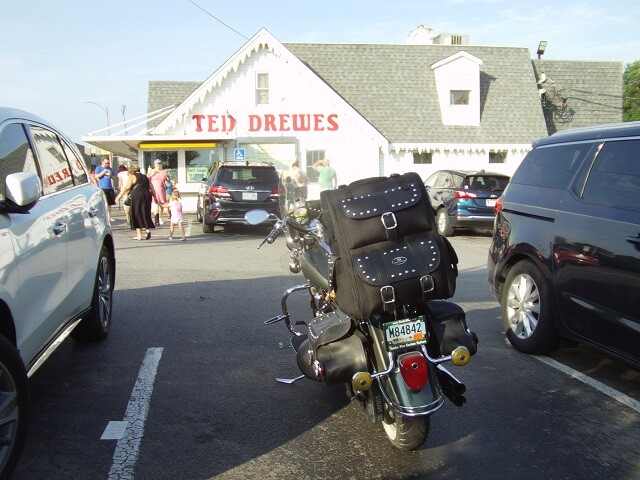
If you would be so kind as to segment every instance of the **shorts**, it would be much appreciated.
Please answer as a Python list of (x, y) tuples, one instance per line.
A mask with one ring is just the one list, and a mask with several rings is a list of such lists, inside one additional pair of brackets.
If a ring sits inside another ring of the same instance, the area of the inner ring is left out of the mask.
[(102, 189), (105, 195), (108, 205), (114, 205), (116, 204), (115, 199), (115, 193), (113, 189)]
[(172, 216), (170, 220), (171, 223), (175, 225), (182, 223), (183, 223), (183, 218), (181, 217), (176, 217)]

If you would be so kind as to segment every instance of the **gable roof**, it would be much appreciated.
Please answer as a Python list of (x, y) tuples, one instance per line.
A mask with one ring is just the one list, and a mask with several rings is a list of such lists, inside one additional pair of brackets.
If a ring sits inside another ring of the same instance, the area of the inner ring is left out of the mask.
[[(547, 134), (528, 50), (524, 48), (438, 45), (304, 44), (284, 43), (286, 47), (334, 89), (393, 143), (527, 143)], [(450, 56), (463, 51), (483, 61), (480, 71), (480, 126), (458, 126), (442, 124), (435, 80), (432, 65)]]
[[(261, 47), (273, 48), (303, 63), (357, 111), (394, 145), (432, 143), (455, 144), (529, 144), (534, 140), (560, 129), (622, 121), (622, 62), (547, 61), (531, 60), (528, 49), (515, 47), (431, 45), (354, 44), (279, 43), (266, 29), (262, 29), (204, 82), (149, 81), (148, 111), (176, 104), (182, 104), (165, 119), (149, 122), (149, 128), (162, 124), (161, 129), (179, 120), (179, 110), (191, 108), (190, 102), (199, 100)], [(478, 58), (480, 71), (480, 126), (443, 125), (433, 67), (444, 60), (459, 57)], [(570, 121), (560, 125), (549, 110), (542, 107), (536, 84), (538, 76), (544, 67), (559, 88), (563, 85), (570, 86), (573, 94), (582, 93), (581, 97), (572, 94), (568, 100), (576, 111)], [(585, 98), (593, 92), (599, 92), (599, 101)]]
[[(154, 112), (170, 105), (179, 105), (193, 92), (202, 85), (202, 82), (182, 81), (149, 81), (148, 94), (148, 112)], [(162, 121), (161, 117), (148, 122), (147, 127), (151, 128), (156, 126)]]

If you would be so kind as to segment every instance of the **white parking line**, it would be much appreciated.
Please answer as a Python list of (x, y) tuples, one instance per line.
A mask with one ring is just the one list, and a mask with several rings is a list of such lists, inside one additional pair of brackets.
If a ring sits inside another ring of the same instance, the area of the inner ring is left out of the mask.
[(534, 358), (566, 374), (571, 377), (576, 379), (595, 389), (619, 402), (640, 413), (640, 402), (606, 385), (601, 382), (571, 368), (546, 356), (542, 356), (534, 355)]
[[(107, 480), (134, 480), (133, 472), (138, 456), (151, 396), (158, 366), (163, 351), (163, 347), (154, 347), (147, 350), (129, 401), (123, 422), (110, 422), (103, 434), (103, 438), (118, 438), (118, 442), (113, 457), (112, 465)], [(118, 437), (113, 437), (113, 431), (124, 425), (124, 432), (120, 432)]]

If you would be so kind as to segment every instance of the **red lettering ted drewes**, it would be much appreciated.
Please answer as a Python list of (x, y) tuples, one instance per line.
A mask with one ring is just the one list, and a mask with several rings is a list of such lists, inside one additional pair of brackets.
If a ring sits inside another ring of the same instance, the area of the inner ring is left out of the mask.
[[(251, 132), (274, 132), (335, 131), (339, 130), (338, 115), (334, 113), (332, 114), (250, 114), (246, 117), (247, 130)], [(237, 122), (234, 116), (228, 114), (220, 115), (193, 114), (192, 119), (195, 123), (195, 132), (231, 132), (236, 128)]]

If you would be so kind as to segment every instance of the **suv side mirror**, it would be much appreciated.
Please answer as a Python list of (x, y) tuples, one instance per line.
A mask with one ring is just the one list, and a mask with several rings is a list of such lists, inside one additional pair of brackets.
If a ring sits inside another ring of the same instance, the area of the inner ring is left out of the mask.
[(0, 203), (0, 213), (28, 213), (31, 208), (36, 204), (40, 197), (41, 193), (41, 183), (39, 178), (34, 172), (17, 172), (7, 176), (5, 180), (5, 200)]

